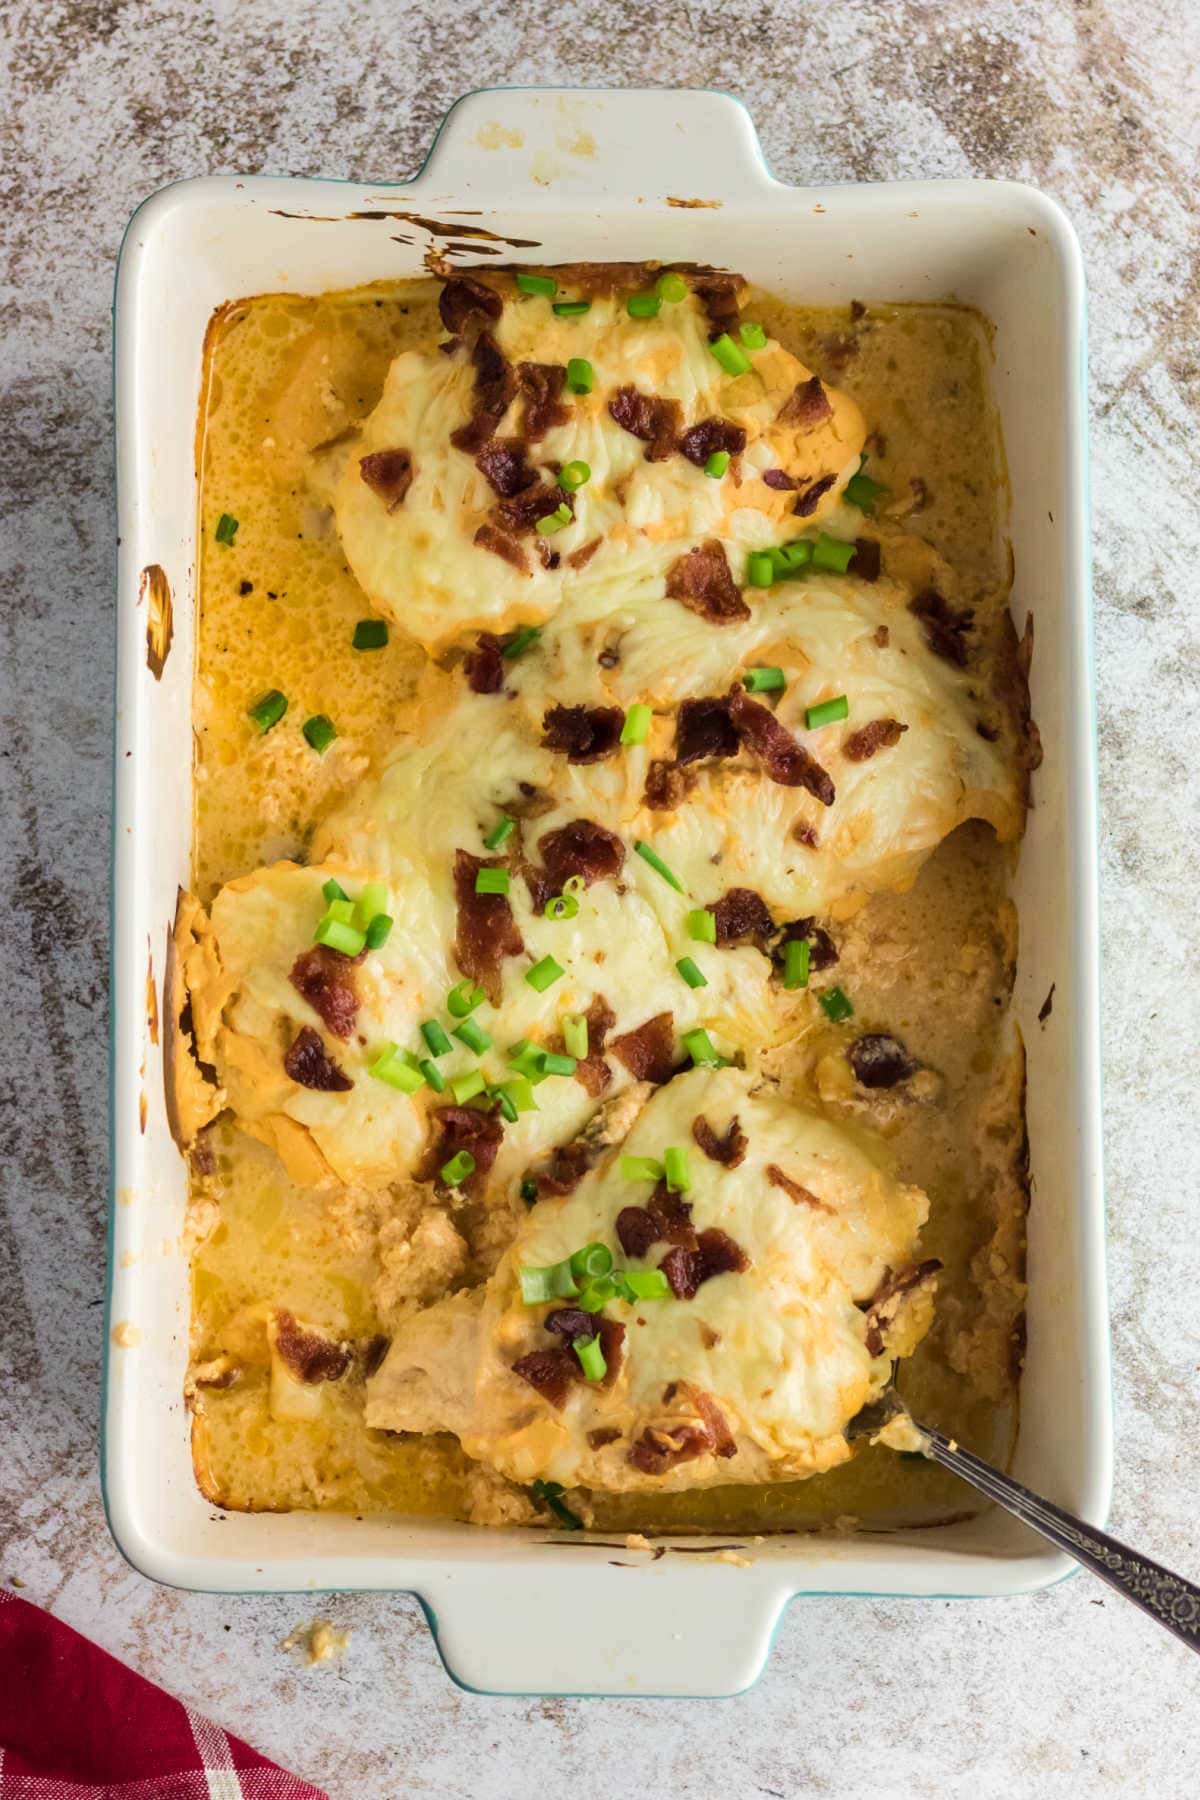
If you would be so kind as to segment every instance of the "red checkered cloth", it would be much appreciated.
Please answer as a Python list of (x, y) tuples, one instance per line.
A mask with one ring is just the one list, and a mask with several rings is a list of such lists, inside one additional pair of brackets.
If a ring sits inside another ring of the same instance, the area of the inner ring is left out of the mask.
[(282, 1770), (207, 1719), (195, 1713), (48, 1614), (0, 1588), (0, 1800), (328, 1800), (322, 1791)]

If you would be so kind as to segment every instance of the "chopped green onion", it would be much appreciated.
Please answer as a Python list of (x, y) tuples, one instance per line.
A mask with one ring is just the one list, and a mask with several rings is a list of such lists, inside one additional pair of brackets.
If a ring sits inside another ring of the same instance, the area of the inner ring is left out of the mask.
[(595, 1280), (590, 1281), (580, 1294), (576, 1303), (582, 1311), (597, 1312), (616, 1297), (619, 1290), (619, 1277), (604, 1275)]
[(525, 974), (525, 981), (538, 992), (544, 992), (566, 972), (553, 956), (547, 955), (534, 964)]
[(522, 1200), (527, 1206), (535, 1203), (539, 1196), (537, 1181), (529, 1177), (525, 1177), (521, 1180), (519, 1191)]
[(709, 346), (712, 353), (725, 372), (734, 377), (743, 375), (751, 369), (752, 365), (744, 350), (726, 333), (721, 333)]
[(697, 989), (708, 985), (707, 979), (693, 959), (689, 956), (685, 956), (677, 961), (675, 966), (678, 972), (690, 988)]
[(486, 1081), (482, 1071), (475, 1069), (451, 1079), (450, 1084), (456, 1103), (461, 1105), (485, 1091)]
[(586, 1060), (588, 1053), (588, 1023), (585, 1016), (568, 1014), (563, 1017), (562, 1024), (562, 1032), (564, 1044), (567, 1053), (578, 1060)]
[(627, 745), (634, 745), (646, 743), (653, 714), (650, 704), (636, 703), (629, 708), (621, 731), (620, 742)]
[(585, 892), (587, 884), (585, 878), (581, 875), (577, 874), (568, 877), (563, 886), (563, 893), (577, 898)]
[(847, 719), (849, 710), (847, 695), (843, 694), (824, 702), (806, 708), (805, 721), (808, 729), (817, 729), (829, 724)]
[(557, 282), (548, 276), (517, 272), (516, 283), (521, 292), (532, 295), (553, 296), (557, 291)]
[(743, 677), (743, 684), (746, 690), (752, 693), (776, 691), (784, 689), (786, 685), (786, 678), (782, 669), (777, 666), (755, 666), (746, 670)]
[(392, 1043), (385, 1046), (379, 1055), (369, 1066), (370, 1075), (401, 1091), (411, 1095), (418, 1091), (425, 1083), (425, 1076), (418, 1066)]
[(579, 903), (577, 897), (572, 894), (563, 893), (549, 898), (543, 908), (543, 916), (556, 922), (572, 919), (579, 913)]
[(464, 980), (453, 987), (447, 996), (447, 1009), (455, 1018), (464, 1018), (478, 1006), (486, 997), (484, 990), (469, 980)]
[(441, 1179), (446, 1186), (452, 1188), (457, 1187), (476, 1170), (476, 1162), (474, 1156), (468, 1151), (463, 1150), (458, 1152), (441, 1167), (440, 1173)]
[(689, 938), (694, 941), (716, 944), (716, 918), (712, 911), (706, 908), (689, 911), (686, 918), (686, 927)]
[(335, 901), (346, 901), (349, 897), (336, 879), (330, 878), (322, 885), (322, 896), (330, 905)]
[(520, 1266), (518, 1270), (522, 1299), (526, 1305), (541, 1304), (554, 1299), (574, 1297), (579, 1291), (572, 1272), (570, 1260), (566, 1259), (559, 1263), (545, 1267), (531, 1266)]
[(331, 911), (325, 914), (319, 923), (314, 934), (314, 941), (354, 958), (365, 948), (365, 934), (350, 924), (333, 916)]
[(688, 289), (687, 284), (681, 275), (674, 271), (667, 271), (660, 276), (655, 285), (655, 291), (663, 300), (673, 303), (678, 303), (687, 297)]
[(580, 1530), (584, 1529), (582, 1520), (569, 1509), (561, 1499), (563, 1489), (560, 1483), (537, 1480), (532, 1485), (531, 1492), (534, 1499), (545, 1506), (564, 1528), (572, 1530)]
[(635, 852), (673, 888), (681, 894), (686, 891), (678, 878), (662, 860), (648, 843), (638, 838), (634, 843)]
[(783, 985), (785, 989), (794, 990), (807, 987), (809, 978), (810, 962), (810, 943), (808, 939), (791, 939), (784, 945), (784, 962)]
[(223, 513), (219, 518), (215, 531), (216, 541), (227, 546), (232, 546), (239, 527), (239, 521), (228, 513)]
[(776, 567), (777, 579), (795, 579), (812, 563), (813, 549), (812, 539), (800, 538), (775, 548), (772, 552)]
[(371, 882), (364, 885), (360, 892), (355, 911), (355, 922), (364, 927), (378, 914), (386, 913), (390, 900), (387, 888), (381, 883)]
[(756, 322), (746, 321), (739, 324), (739, 336), (743, 345), (747, 348), (756, 350), (765, 348), (767, 343), (767, 335), (762, 325)]
[(577, 1279), (601, 1277), (608, 1274), (613, 1266), (613, 1258), (611, 1250), (604, 1244), (592, 1242), (573, 1253), (569, 1260), (572, 1272)]
[(705, 475), (711, 478), (718, 479), (724, 476), (728, 469), (731, 458), (729, 452), (720, 450), (712, 453), (705, 463), (704, 468)]
[(492, 1045), (492, 1039), (474, 1019), (468, 1018), (452, 1032), (453, 1037), (476, 1054), (480, 1054)]
[(822, 533), (814, 542), (811, 561), (814, 569), (829, 572), (844, 573), (855, 551), (854, 543), (834, 539)]
[(634, 294), (627, 298), (626, 307), (629, 317), (639, 319), (656, 317), (662, 308), (662, 296), (655, 294)]
[(506, 868), (485, 868), (478, 869), (475, 880), (475, 893), (485, 895), (507, 895), (510, 889), (510, 874)]
[(389, 640), (388, 624), (382, 620), (368, 619), (358, 621), (355, 626), (352, 638), (352, 647), (359, 651), (376, 650), (385, 647)]
[(500, 848), (515, 829), (515, 821), (507, 815), (502, 815), (484, 839), (484, 846), (490, 850), (494, 850)]
[(757, 588), (769, 588), (775, 580), (775, 566), (774, 559), (770, 551), (761, 551), (748, 554), (746, 566), (746, 581), (749, 586)]
[(540, 638), (542, 628), (538, 626), (527, 625), (517, 628), (503, 643), (501, 652), (503, 657), (510, 660), (518, 658)]
[(393, 928), (394, 921), (388, 914), (381, 912), (374, 915), (366, 927), (365, 936), (365, 947), (372, 950), (382, 948), (387, 941)]
[(528, 1039), (523, 1039), (509, 1047), (507, 1054), (509, 1063), (517, 1071), (518, 1075), (528, 1080), (534, 1087), (547, 1078), (547, 1073), (542, 1066), (543, 1051)]
[(666, 1298), (671, 1292), (667, 1276), (659, 1269), (640, 1271), (622, 1271), (617, 1278), (617, 1283), (625, 1299), (631, 1302)]
[(248, 717), (254, 722), (260, 734), (265, 735), (279, 722), (288, 710), (288, 701), (281, 691), (274, 689), (263, 693), (247, 710)]
[(872, 511), (879, 498), (887, 492), (884, 486), (863, 473), (866, 460), (864, 456), (856, 473), (849, 479), (843, 491), (843, 496), (847, 502), (867, 512)]
[(549, 1076), (553, 1075), (568, 1076), (575, 1074), (577, 1060), (573, 1055), (544, 1051), (540, 1053), (539, 1064), (542, 1074)]
[(420, 1027), (421, 1034), (431, 1054), (436, 1057), (445, 1055), (451, 1052), (453, 1047), (449, 1037), (440, 1022), (436, 1020), (426, 1020)]
[(526, 1078), (519, 1076), (497, 1086), (496, 1094), (506, 1096), (510, 1101), (516, 1114), (538, 1109), (533, 1094), (531, 1082)]
[(338, 897), (328, 897), (327, 916), (341, 923), (350, 925), (354, 923), (355, 907), (353, 902), (344, 896)]
[(662, 1164), (653, 1158), (630, 1155), (623, 1155), (620, 1159), (620, 1175), (622, 1180), (629, 1181), (647, 1180), (656, 1183), (663, 1177), (664, 1171)]
[(564, 501), (550, 513), (536, 520), (535, 529), (542, 536), (553, 535), (567, 526), (574, 520), (571, 510)]
[(722, 1057), (716, 1049), (707, 1031), (701, 1028), (696, 1028), (683, 1033), (682, 1040), (685, 1049), (696, 1067), (710, 1067), (717, 1068), (725, 1066), (726, 1059)]
[(588, 1338), (577, 1338), (574, 1343), (574, 1348), (586, 1379), (590, 1381), (601, 1381), (608, 1372), (598, 1336), (593, 1336)]
[(446, 1080), (436, 1063), (430, 1059), (426, 1058), (419, 1061), (417, 1065), (431, 1089), (435, 1092), (440, 1093), (444, 1091), (446, 1086)]
[(824, 991), (818, 996), (821, 1007), (831, 1022), (841, 1022), (852, 1016), (854, 1011), (853, 1005), (843, 990), (837, 985)]
[(502, 1088), (495, 1088), (493, 1092), (502, 1117), (509, 1123), (516, 1123), (518, 1116), (517, 1109), (510, 1095)]
[(558, 477), (558, 485), (567, 492), (575, 492), (591, 479), (591, 468), (584, 460), (575, 460), (565, 464), (560, 471)]
[(553, 312), (560, 317), (569, 317), (582, 316), (588, 312), (592, 303), (588, 300), (573, 300), (569, 301), (554, 302), (552, 308)]
[(592, 364), (585, 358), (572, 358), (568, 360), (566, 384), (569, 391), (578, 394), (587, 394), (592, 391), (595, 378)]
[(687, 1148), (673, 1146), (666, 1149), (664, 1153), (664, 1164), (667, 1189), (672, 1192), (685, 1192), (689, 1190), (691, 1183)]
[(317, 714), (305, 721), (302, 727), (302, 734), (312, 749), (322, 756), (331, 743), (336, 740), (338, 733), (327, 715)]

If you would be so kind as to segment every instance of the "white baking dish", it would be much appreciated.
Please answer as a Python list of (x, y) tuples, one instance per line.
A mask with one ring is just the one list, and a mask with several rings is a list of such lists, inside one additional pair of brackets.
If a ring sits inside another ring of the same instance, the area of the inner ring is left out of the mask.
[[(669, 1552), (657, 1561), (549, 1534), (327, 1515), (219, 1515), (194, 1487), (182, 1393), (189, 1311), (184, 1166), (168, 1132), (159, 1049), (147, 1019), (147, 959), (160, 989), (168, 927), (189, 862), (196, 490), (195, 425), (205, 324), (220, 302), (270, 289), (309, 292), (420, 272), (431, 234), (396, 218), (346, 216), (401, 210), (537, 242), (508, 254), (545, 261), (662, 258), (718, 262), (807, 303), (955, 298), (978, 305), (996, 324), (994, 379), (1011, 473), (1016, 615), (1037, 614), (1033, 699), (1046, 750), (1016, 885), (1023, 926), (1016, 1008), (1028, 1047), (1033, 1196), (1029, 1235), (1029, 1343), (1016, 1474), (1091, 1521), (1104, 1519), (1109, 1489), (1110, 1427), (1099, 1135), (1094, 767), (1086, 511), (1082, 275), (1076, 237), (1057, 206), (1026, 186), (961, 181), (798, 189), (778, 185), (764, 167), (750, 118), (734, 100), (703, 91), (477, 92), (454, 107), (419, 178), (396, 186), (269, 178), (192, 180), (155, 194), (133, 218), (122, 253), (115, 307), (120, 556), (114, 930), (113, 1194), (104, 1455), (108, 1516), (120, 1547), (139, 1569), (162, 1582), (212, 1590), (407, 1589), (421, 1597), (450, 1673), (475, 1689), (511, 1692), (731, 1694), (758, 1676), (785, 1602), (799, 1594), (1005, 1595), (1050, 1584), (1071, 1566), (997, 1511), (960, 1525), (883, 1535), (778, 1537), (755, 1548), (749, 1569)], [(145, 568), (163, 568), (174, 600), (174, 644), (159, 679), (147, 665)], [(1053, 982), (1054, 1010), (1042, 1025), (1037, 1013)]]

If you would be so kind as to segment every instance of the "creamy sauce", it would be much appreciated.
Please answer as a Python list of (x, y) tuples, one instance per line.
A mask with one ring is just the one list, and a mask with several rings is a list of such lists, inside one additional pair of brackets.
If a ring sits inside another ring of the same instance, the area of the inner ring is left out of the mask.
[[(312, 451), (373, 409), (395, 354), (440, 340), (436, 285), (420, 282), (306, 299), (273, 295), (225, 309), (210, 332), (202, 429), (201, 598), (196, 704), (195, 892), (207, 903), (225, 880), (306, 847), (316, 823), (393, 744), (395, 711), (416, 683), (423, 655), (395, 630), (385, 652), (366, 656), (351, 650), (353, 625), (370, 611), (304, 475)], [(1023, 1236), (1021, 1060), (1006, 1013), (1016, 935), (1006, 897), (1007, 858), (985, 826), (963, 826), (934, 853), (910, 893), (877, 895), (840, 927), (841, 970), (863, 1028), (892, 1031), (945, 1081), (936, 1103), (862, 1112), (862, 1097), (842, 1092), (830, 1053), (837, 1034), (817, 1028), (771, 1067), (795, 1099), (822, 1102), (834, 1118), (883, 1127), (896, 1154), (898, 1178), (924, 1186), (933, 1204), (921, 1252), (944, 1260), (934, 1328), (901, 1373), (910, 1410), (992, 1459), (1005, 1460), (1016, 1428), (1009, 1339), (1019, 1315)], [(909, 524), (956, 566), (981, 614), (1004, 606), (1007, 569), (999, 522), (1004, 480), (987, 388), (988, 332), (977, 315), (956, 307), (875, 307), (854, 326), (845, 309), (797, 309), (760, 295), (745, 307), (803, 361), (857, 400), (871, 429), (870, 470), (898, 504), (920, 503)], [(279, 1304), (345, 1338), (369, 1338), (379, 1327), (371, 1291), (387, 1268), (386, 1196), (349, 1191), (334, 1198), (290, 1183), (275, 1155), (223, 1120), (208, 1133), (217, 1167), (195, 1182), (195, 1208), (216, 1220), (194, 1254), (192, 1340), (197, 1363), (228, 1344), (242, 1309)], [(228, 1506), (451, 1514), (498, 1521), (523, 1516), (511, 1489), (470, 1464), (453, 1439), (405, 1438), (365, 1428), (361, 1379), (325, 1384), (318, 1418), (275, 1420), (268, 1409), (268, 1369), (249, 1358), (233, 1387), (202, 1389), (193, 1426), (197, 1473), (206, 1494)], [(879, 1446), (808, 1482), (663, 1495), (593, 1496), (588, 1520), (603, 1529), (769, 1530), (828, 1524), (851, 1516), (868, 1526), (935, 1522), (973, 1509), (960, 1483), (928, 1461)], [(286, 692), (297, 723), (319, 711), (335, 719), (340, 737), (319, 762), (295, 731), (257, 736), (245, 708), (268, 687)], [(215, 541), (223, 512), (239, 520), (232, 547)]]

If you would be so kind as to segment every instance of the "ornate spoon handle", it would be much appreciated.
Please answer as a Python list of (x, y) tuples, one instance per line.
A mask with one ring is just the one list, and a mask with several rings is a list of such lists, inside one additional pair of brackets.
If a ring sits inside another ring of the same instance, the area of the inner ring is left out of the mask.
[(1047, 1538), (1163, 1625), (1195, 1651), (1200, 1652), (1200, 1588), (1039, 1496), (938, 1432), (913, 1421), (927, 1443), (929, 1455)]

